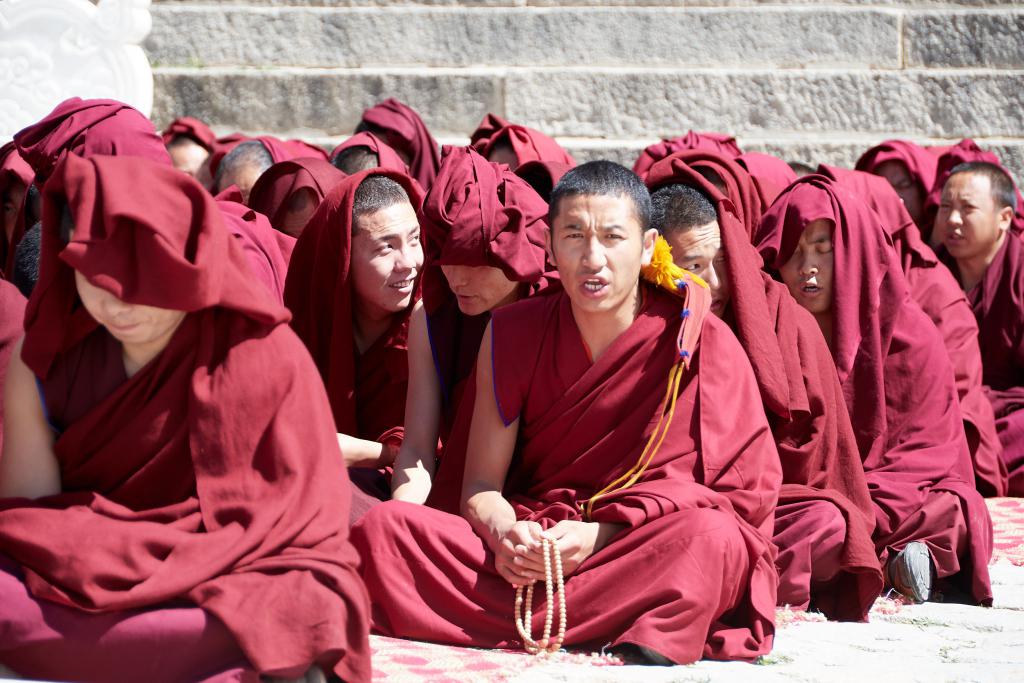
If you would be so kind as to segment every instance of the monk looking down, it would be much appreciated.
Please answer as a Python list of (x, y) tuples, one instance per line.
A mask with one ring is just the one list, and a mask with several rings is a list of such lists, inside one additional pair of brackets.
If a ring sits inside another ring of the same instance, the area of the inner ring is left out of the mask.
[(780, 550), (776, 563), (780, 573), (779, 604), (821, 610), (831, 619), (864, 620), (884, 584), (871, 538), (875, 520), (857, 447), (830, 352), (812, 316), (793, 299), (786, 287), (761, 270), (762, 262), (731, 205), (702, 175), (702, 170), (687, 165), (686, 158), (704, 158), (701, 152), (679, 152), (651, 166), (646, 181), (653, 190), (655, 224), (672, 247), (675, 264), (707, 281), (713, 297), (711, 311), (733, 329), (751, 362), (780, 459), (784, 478), (775, 514), (774, 541)]
[[(569, 171), (552, 191), (548, 252), (565, 286), (494, 311), (480, 346), (462, 499), (462, 517), (394, 500), (375, 507), (352, 529), (374, 604), (373, 627), (383, 634), (463, 645), (506, 648), (517, 641), (512, 619), (514, 588), (543, 580), (542, 538), (556, 541), (565, 577), (566, 645), (597, 649), (609, 644), (629, 657), (654, 664), (688, 663), (702, 658), (751, 660), (771, 649), (777, 580), (770, 537), (781, 472), (768, 424), (749, 407), (761, 405), (749, 363), (729, 329), (708, 313), (709, 295), (703, 284), (673, 267), (668, 249), (650, 226), (650, 198), (638, 176), (611, 162), (598, 160)], [(548, 608), (537, 605), (529, 629), (538, 634)], [(640, 281), (641, 268), (661, 286)]]
[(943, 243), (938, 256), (949, 267), (966, 293), (978, 323), (983, 365), (983, 383), (996, 415), (996, 426), (1009, 476), (1009, 496), (1024, 496), (1024, 412), (1019, 412), (1024, 405), (1024, 245), (1010, 230), (1018, 199), (1012, 180), (999, 166), (986, 162), (969, 162), (953, 168), (944, 188), (935, 224), (935, 235)]

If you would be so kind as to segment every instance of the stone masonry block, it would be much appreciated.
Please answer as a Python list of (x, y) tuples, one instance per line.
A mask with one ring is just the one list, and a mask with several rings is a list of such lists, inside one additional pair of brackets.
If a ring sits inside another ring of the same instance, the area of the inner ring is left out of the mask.
[(1001, 10), (997, 12), (928, 12), (908, 14), (905, 25), (906, 62), (910, 66), (1019, 68), (1024, 65), (1024, 10)]
[(144, 46), (152, 61), (160, 65), (353, 67), (418, 65), (428, 67), (585, 65), (590, 66), (823, 66), (848, 65), (894, 68), (899, 67), (899, 17), (893, 11), (852, 8), (775, 7), (754, 9), (631, 8), (453, 9), (445, 8), (359, 9), (247, 8), (167, 5), (153, 7), (153, 29)]
[(850, 71), (695, 71), (651, 70), (640, 72), (582, 69), (547, 73), (523, 72), (510, 74), (505, 85), (507, 118), (559, 135), (621, 138), (678, 135), (689, 129), (730, 132), (737, 135), (769, 131), (800, 133), (837, 132), (868, 134), (901, 130), (928, 137), (956, 137), (968, 134), (981, 137), (1016, 137), (1024, 127), (1024, 90), (1020, 87), (1022, 72), (914, 71), (892, 72)]
[(420, 112), (428, 126), (438, 135), (453, 131), (461, 135), (473, 130), (487, 111), (502, 112), (501, 83), (494, 75), (458, 73), (424, 75), (359, 71), (322, 71), (295, 73), (285, 71), (164, 69), (156, 71), (153, 119), (160, 127), (177, 116), (195, 116), (221, 128), (261, 131), (315, 130), (327, 135), (350, 134), (357, 124), (364, 109), (387, 97), (396, 97)]

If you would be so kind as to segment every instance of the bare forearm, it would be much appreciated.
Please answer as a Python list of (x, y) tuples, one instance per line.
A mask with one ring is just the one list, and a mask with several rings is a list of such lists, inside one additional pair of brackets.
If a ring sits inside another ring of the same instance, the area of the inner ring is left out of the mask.
[(463, 514), (478, 533), (493, 551), (497, 551), (497, 546), (517, 521), (514, 510), (507, 500), (497, 491), (489, 490), (470, 495), (463, 505)]
[(346, 466), (360, 468), (380, 468), (388, 466), (393, 462), (395, 451), (393, 446), (375, 441), (361, 439), (344, 434), (338, 434), (338, 440)]
[(430, 492), (435, 471), (435, 453), (425, 453), (406, 442), (401, 448), (395, 460), (391, 483), (393, 499), (422, 505), (426, 500)]

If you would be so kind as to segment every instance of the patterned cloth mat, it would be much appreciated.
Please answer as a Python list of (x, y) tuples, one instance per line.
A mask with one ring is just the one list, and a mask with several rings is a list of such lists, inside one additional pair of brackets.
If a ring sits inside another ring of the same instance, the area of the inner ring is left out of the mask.
[[(370, 636), (373, 655), (374, 680), (390, 683), (456, 683), (483, 681), (505, 681), (521, 674), (531, 666), (563, 663), (590, 666), (622, 666), (622, 661), (610, 655), (563, 652), (543, 657), (535, 657), (522, 651), (488, 650), (456, 647), (380, 636)], [(1024, 498), (998, 498), (987, 500), (994, 528), (994, 548), (992, 564), (1007, 562), (1017, 566), (1024, 566)], [(783, 628), (793, 622), (823, 620), (824, 616), (781, 608), (777, 613), (777, 626)], [(879, 598), (872, 613), (885, 614), (900, 610), (899, 600)], [(510, 629), (512, 624), (510, 600)]]

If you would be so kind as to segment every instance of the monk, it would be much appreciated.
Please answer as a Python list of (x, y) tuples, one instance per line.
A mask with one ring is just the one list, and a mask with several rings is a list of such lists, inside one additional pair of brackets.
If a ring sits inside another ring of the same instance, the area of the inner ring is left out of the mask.
[(780, 577), (778, 603), (800, 609), (816, 608), (832, 619), (864, 621), (884, 583), (872, 542), (874, 516), (861, 462), (831, 355), (813, 317), (794, 300), (785, 286), (761, 271), (761, 259), (749, 241), (748, 231), (734, 212), (730, 200), (684, 160), (690, 156), (702, 161), (704, 152), (698, 150), (674, 154), (651, 167), (645, 182), (652, 191), (653, 223), (672, 248), (673, 260), (679, 267), (704, 279), (712, 295), (711, 312), (727, 323), (736, 334), (751, 363), (782, 466), (783, 481), (775, 514), (774, 541), (780, 552), (776, 562)]
[[(553, 542), (564, 576), (565, 646), (597, 650), (610, 644), (614, 652), (645, 663), (684, 664), (703, 658), (750, 660), (771, 650), (777, 576), (772, 562), (771, 521), (781, 474), (768, 425), (752, 408), (759, 405), (757, 386), (742, 349), (726, 326), (709, 313), (707, 288), (672, 264), (669, 250), (650, 226), (650, 199), (639, 177), (615, 163), (597, 160), (568, 171), (552, 194), (548, 250), (565, 287), (494, 310), (480, 346), (462, 504), (463, 517), (394, 500), (373, 508), (352, 531), (372, 598), (374, 629), (384, 634), (478, 647), (518, 646), (512, 617), (515, 589), (545, 580), (542, 545)], [(527, 628), (536, 635), (553, 605), (537, 603)], [(641, 270), (662, 286), (640, 281)]]
[(700, 133), (691, 130), (681, 137), (670, 139), (666, 139), (649, 146), (643, 150), (634, 164), (633, 171), (642, 177), (654, 163), (676, 152), (687, 150), (700, 149), (713, 151), (734, 157), (739, 156), (742, 152), (738, 146), (734, 137), (725, 134), (704, 132)]
[[(546, 230), (547, 204), (521, 179), (505, 167), (488, 161), (470, 148), (447, 148), (439, 173), (425, 200), (423, 211), (424, 241), (427, 261), (423, 277), (423, 301), (413, 310), (409, 335), (409, 386), (405, 411), (405, 437), (394, 468), (391, 493), (395, 499), (428, 505), (457, 514), (460, 503), (465, 452), (474, 402), (475, 382), (472, 376), (483, 333), (494, 309), (544, 290), (554, 277), (548, 271), (543, 244)], [(444, 445), (439, 464), (436, 460), (439, 439)]]
[(347, 175), (355, 175), (361, 171), (379, 167), (408, 174), (409, 170), (407, 164), (397, 152), (372, 133), (362, 132), (352, 136), (336, 147), (330, 154), (330, 161), (338, 169)]
[[(200, 175), (209, 179), (208, 189), (217, 195), (233, 184), (243, 191), (243, 196), (247, 198), (252, 185), (265, 170), (275, 163), (300, 158), (317, 158), (326, 160), (328, 156), (325, 150), (317, 146), (298, 139), (284, 140), (271, 136), (260, 136), (252, 137), (237, 132), (219, 139), (215, 148), (205, 163)], [(245, 150), (236, 154), (233, 159), (227, 159), (237, 148), (244, 145)], [(227, 160), (230, 168), (221, 170), (221, 165)], [(228, 174), (232, 177), (222, 179), (223, 174)]]
[(328, 192), (347, 176), (328, 162), (314, 157), (281, 162), (273, 165), (261, 175), (251, 190), (248, 205), (254, 210), (267, 216), (274, 229), (298, 239), (309, 219)]
[(736, 157), (735, 161), (751, 175), (759, 196), (766, 207), (770, 205), (782, 190), (797, 179), (797, 175), (784, 160), (768, 154), (755, 152), (746, 152)]
[(410, 315), (418, 298), (419, 279), (423, 264), (419, 214), (423, 199), (417, 183), (403, 173), (373, 168), (342, 180), (327, 194), (296, 243), (285, 289), (285, 302), (293, 314), (292, 326), (310, 351), (327, 391), (342, 452), (360, 492), (351, 512), (355, 519), (376, 499), (388, 498), (389, 484), (378, 471), (391, 465), (403, 440), (408, 377), (407, 348)]
[(1017, 201), (1012, 178), (999, 166), (986, 162), (970, 162), (953, 168), (944, 188), (934, 232), (943, 242), (939, 255), (965, 292), (977, 321), (983, 365), (983, 384), (995, 412), (998, 435), (1003, 447), (1002, 454), (1009, 475), (1008, 492), (1010, 496), (1024, 496), (1024, 412), (1020, 411), (1024, 403), (1024, 245), (1009, 232)]
[(13, 141), (0, 147), (0, 230), (0, 275), (8, 262), (9, 252), (13, 252), (16, 245), (12, 243), (19, 216), (26, 193), (34, 178), (34, 171), (21, 157)]
[[(537, 130), (516, 124), (506, 124), (486, 134), (477, 131), (471, 137), (474, 149), (490, 161), (507, 165), (513, 171), (526, 162), (535, 161), (555, 162), (572, 167), (577, 164), (572, 156), (553, 139)], [(489, 123), (486, 118), (482, 123), (485, 127)]]
[(105, 681), (256, 680), (256, 675), (300, 679), (314, 667), (352, 681), (370, 680), (367, 602), (344, 524), (348, 505), (343, 468), (327, 400), (307, 354), (287, 324), (288, 314), (249, 279), (241, 252), (222, 224), (217, 204), (198, 183), (175, 169), (128, 157), (70, 157), (59, 163), (45, 188), (42, 278), (28, 306), (24, 339), (15, 350), (5, 386), (5, 435), (0, 484), (0, 663), (32, 679)]
[(271, 154), (264, 144), (258, 140), (248, 140), (235, 145), (220, 161), (215, 172), (213, 190), (214, 194), (219, 194), (232, 186), (238, 189), (242, 198), (242, 203), (248, 205), (249, 195), (257, 180), (275, 163)]
[(190, 117), (180, 117), (171, 122), (162, 132), (161, 136), (175, 167), (193, 177), (198, 179), (204, 166), (217, 144), (217, 139), (214, 133), (203, 121)]
[(898, 194), (910, 216), (923, 235), (929, 235), (933, 225), (925, 216), (925, 202), (935, 183), (938, 159), (938, 155), (910, 141), (894, 139), (884, 141), (866, 151), (856, 162), (855, 170), (871, 173), (883, 177)]
[(431, 135), (422, 119), (413, 109), (394, 98), (389, 98), (364, 111), (360, 121), (354, 133), (369, 132), (380, 138), (400, 155), (408, 167), (411, 175), (419, 182), (422, 188), (428, 189), (438, 171), (440, 160), (440, 153), (438, 144)]
[(15, 251), (22, 237), (39, 219), (39, 189), (49, 176), (59, 159), (68, 153), (84, 157), (99, 155), (131, 156), (149, 159), (161, 164), (172, 165), (171, 159), (153, 125), (141, 112), (124, 103), (105, 99), (85, 100), (75, 97), (61, 102), (47, 116), (17, 133), (13, 139), (18, 152), (35, 173), (35, 181), (27, 189), (19, 217), (15, 222), (12, 235), (8, 243), (7, 261), (4, 265), (6, 273), (12, 270)]
[[(0, 387), (4, 387), (7, 369), (14, 347), (22, 336), (25, 305), (25, 299), (14, 285), (4, 280), (0, 280)], [(3, 444), (3, 397), (0, 393), (0, 450)]]
[(938, 330), (911, 297), (896, 256), (877, 216), (862, 200), (820, 175), (800, 179), (781, 194), (763, 218), (756, 243), (767, 266), (777, 271), (796, 300), (813, 314), (830, 349), (843, 390), (875, 510), (875, 547), (890, 586), (914, 602), (936, 599), (991, 604), (992, 595), (987, 566), (992, 550), (992, 527), (985, 504), (976, 489), (951, 366)]
[(529, 184), (545, 202), (549, 202), (551, 193), (554, 187), (564, 174), (574, 166), (558, 162), (544, 161), (529, 161), (522, 164), (515, 169), (515, 173)]
[(978, 341), (978, 325), (966, 297), (947, 267), (943, 266), (929, 246), (924, 243), (916, 226), (894, 189), (884, 178), (871, 174), (823, 165), (817, 171), (855, 194), (875, 212), (883, 228), (892, 241), (911, 296), (938, 328), (954, 370), (958, 397), (974, 471), (976, 488), (986, 497), (1005, 496), (1007, 489), (1007, 472), (1001, 453), (992, 406), (983, 389), (981, 352)]

